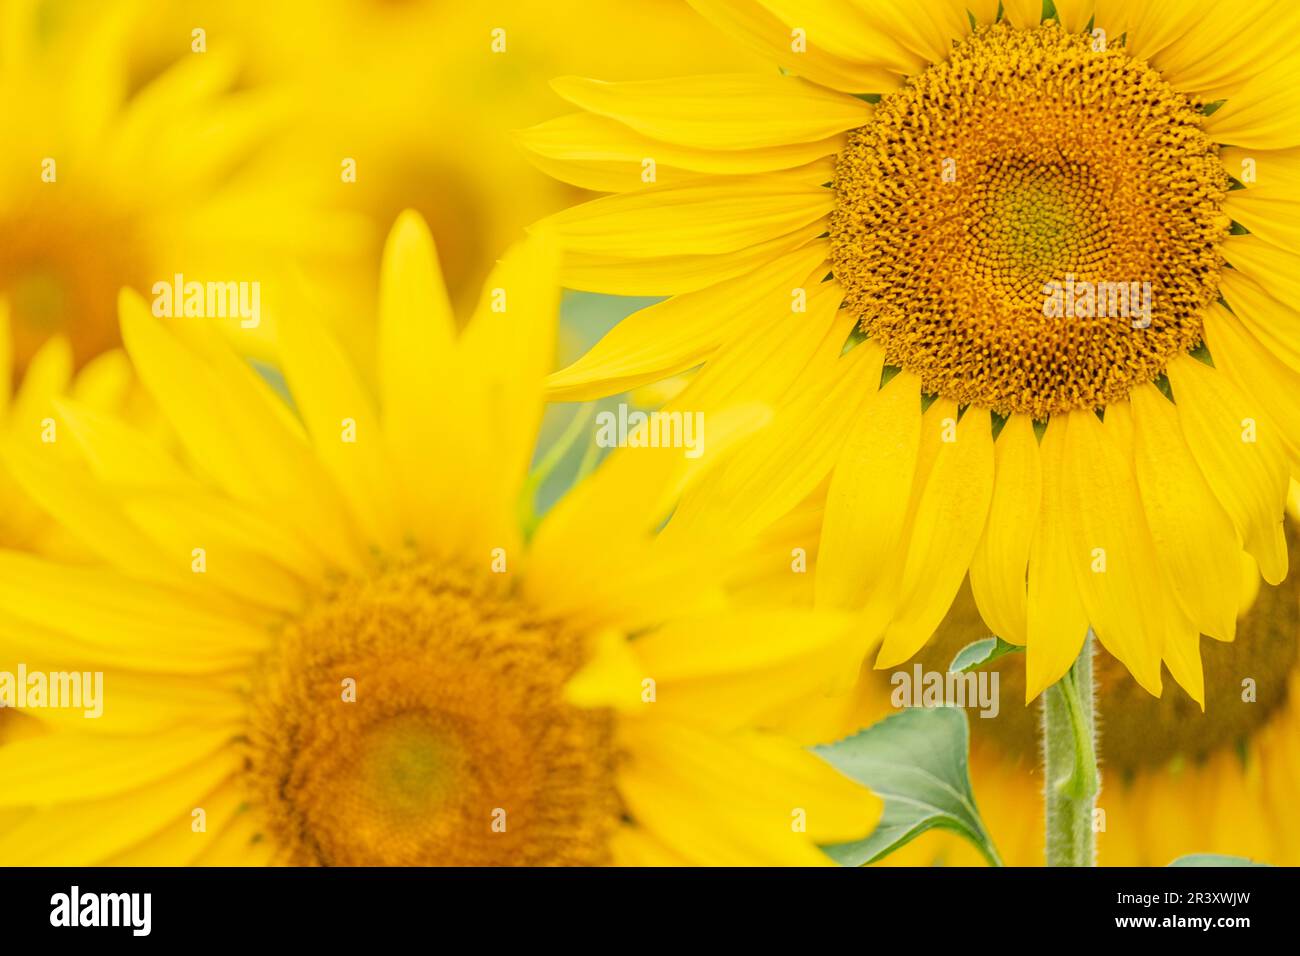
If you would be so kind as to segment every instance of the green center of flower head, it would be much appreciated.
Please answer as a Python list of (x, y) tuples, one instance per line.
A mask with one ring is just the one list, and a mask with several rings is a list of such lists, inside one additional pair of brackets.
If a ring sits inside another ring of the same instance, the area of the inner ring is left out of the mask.
[[(1099, 753), (1106, 768), (1125, 774), (1156, 769), (1181, 760), (1200, 760), (1213, 753), (1241, 745), (1288, 704), (1291, 678), (1300, 666), (1300, 582), (1293, 575), (1275, 588), (1263, 584), (1253, 604), (1239, 619), (1235, 642), (1201, 641), (1205, 680), (1205, 712), (1188, 695), (1175, 691), (1155, 698), (1136, 683), (1121, 663), (1099, 647), (1094, 663), (1099, 713), (1103, 715)], [(1011, 654), (1000, 659), (988, 668), (998, 673), (999, 708), (996, 717), (980, 718), (978, 705), (968, 708), (973, 742), (994, 747), (1009, 758), (1037, 762), (1039, 751), (1040, 706), (1024, 706), (1024, 654)], [(988, 634), (968, 588), (961, 593), (933, 641), (921, 654), (924, 669), (942, 671), (963, 646)], [(1300, 560), (1300, 549), (1293, 540), (1292, 560)]]
[(562, 688), (581, 662), (582, 643), (564, 628), (541, 620), (475, 575), (417, 563), (343, 586), (284, 630), (253, 686), (246, 781), (269, 821), (270, 835), (290, 863), (336, 865), (593, 865), (609, 862), (609, 841), (623, 813), (614, 782), (616, 759), (612, 716), (567, 703)]
[(1037, 417), (1124, 400), (1133, 387), (1157, 379), (1171, 359), (1196, 347), (1202, 336), (1200, 310), (1217, 297), (1218, 248), (1230, 225), (1220, 208), (1229, 182), (1196, 105), (1142, 61), (1054, 23), (1019, 31), (1003, 23), (987, 26), (955, 46), (948, 59), (911, 78), (905, 88), (882, 98), (870, 123), (852, 133), (837, 160), (830, 236), (833, 270), (862, 329), (884, 348), (888, 362), (919, 374), (925, 391), (968, 404)]

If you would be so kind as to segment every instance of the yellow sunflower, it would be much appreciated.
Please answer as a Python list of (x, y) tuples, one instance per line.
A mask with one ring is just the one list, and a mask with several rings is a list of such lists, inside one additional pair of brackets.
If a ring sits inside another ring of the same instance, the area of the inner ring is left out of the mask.
[[(683, 0), (630, 0), (594, 5), (584, 0), (509, 0), (485, 4), (422, 0), (229, 0), (198, 11), (173, 3), (150, 26), (149, 48), (163, 47), (198, 23), (208, 27), (213, 47), (231, 44), (247, 52), (244, 73), (254, 82), (295, 90), (294, 108), (274, 155), (279, 176), (308, 183), (337, 208), (364, 216), (377, 227), (354, 267), (341, 274), (347, 296), (322, 296), (316, 307), (340, 318), (334, 324), (350, 351), (369, 355), (373, 331), (356, 318), (369, 315), (377, 257), (384, 230), (404, 207), (419, 210), (433, 231), (452, 304), (463, 314), (471, 309), (496, 253), (513, 242), (528, 223), (591, 195), (537, 172), (515, 141), (515, 130), (565, 109), (545, 81), (558, 72), (596, 72), (619, 79), (644, 78), (684, 65), (700, 69), (754, 69), (762, 62), (744, 46), (701, 33), (696, 17)], [(623, 49), (619, 41), (632, 34), (643, 39), (635, 50)]]
[(282, 92), (239, 87), (239, 57), (232, 44), (193, 39), (189, 30), (173, 32), (166, 60), (155, 75), (137, 76), (133, 70), (135, 32), (152, 14), (148, 4), (127, 0), (65, 5), (44, 0), (0, 0), (0, 197), (0, 296), (9, 300), (13, 336), (12, 367), (22, 369), (51, 335), (65, 335), (77, 367), (117, 344), (116, 295), (123, 284), (150, 291), (156, 282), (246, 281), (259, 283), (260, 305), (255, 329), (249, 319), (240, 340), (254, 353), (293, 289), (287, 282), (292, 265), (304, 265), (328, 276), (326, 267), (347, 261), (365, 228), (347, 214), (321, 211), (322, 197), (300, 176), (271, 176), (258, 154), (291, 112)]
[[(861, 837), (879, 817), (879, 801), (799, 746), (751, 727), (825, 681), (824, 660), (853, 636), (841, 615), (728, 610), (716, 570), (739, 556), (718, 527), (665, 544), (654, 535), (695, 464), (677, 449), (630, 449), (614, 455), (549, 513), (526, 544), (517, 520), (553, 350), (558, 296), (553, 253), (537, 239), (509, 252), (489, 278), (479, 310), (459, 336), (425, 224), (412, 212), (399, 218), (385, 251), (380, 294), (378, 395), (370, 396), (344, 353), (318, 323), (285, 318), (285, 369), (294, 411), (207, 329), (156, 320), (134, 292), (121, 295), (122, 338), (139, 376), (173, 426), (184, 455), (176, 458), (123, 422), (68, 399), (58, 405), (90, 468), (79, 472), (29, 447), (7, 446), (4, 456), (25, 488), (102, 559), (77, 568), (14, 552), (0, 552), (0, 670), (102, 672), (101, 717), (89, 720), (81, 710), (29, 709), (23, 719), (44, 726), (0, 747), (0, 863), (579, 864), (809, 864), (829, 862), (815, 845)], [(806, 649), (795, 658), (787, 636), (800, 633)]]
[(583, 358), (550, 379), (551, 397), (572, 400), (612, 392), (702, 366), (675, 404), (704, 410), (720, 393), (783, 402), (775, 424), (701, 492), (701, 511), (729, 510), (739, 525), (787, 509), (825, 486), (826, 509), (815, 584), (819, 604), (865, 609), (864, 632), (883, 636), (877, 667), (901, 663), (923, 647), (969, 573), (975, 602), (993, 633), (1028, 647), (1026, 695), (1033, 697), (1068, 671), (1090, 627), (1146, 690), (1160, 694), (1163, 664), (1196, 701), (1204, 699), (1198, 635), (1233, 639), (1239, 595), (1226, 587), (1244, 547), (1273, 584), (1287, 571), (1281, 523), (1289, 475), (1300, 453), (1300, 326), (1296, 216), (1300, 193), (1299, 7), (1265, 0), (1208, 9), (1197, 3), (1066, 2), (1043, 4), (826, 0), (695, 0), (694, 6), (725, 30), (768, 52), (783, 74), (705, 76), (626, 84), (564, 77), (554, 88), (584, 111), (531, 129), (525, 139), (549, 169), (578, 184), (615, 193), (547, 219), (566, 249), (562, 280), (576, 289), (670, 297), (627, 318)]
[[(1206, 712), (1184, 697), (1154, 698), (1139, 690), (1112, 656), (1101, 650), (1095, 661), (1098, 707), (1102, 717), (1100, 752), (1105, 781), (1098, 799), (1098, 863), (1113, 866), (1165, 866), (1178, 857), (1196, 853), (1216, 853), (1289, 866), (1300, 864), (1300, 829), (1292, 809), (1300, 778), (1300, 588), (1294, 576), (1279, 586), (1262, 585), (1253, 561), (1245, 559), (1237, 641), (1212, 643), (1205, 648)], [(1025, 677), (1021, 655), (1010, 655), (989, 666), (1000, 675), (1001, 707), (996, 717), (982, 718), (969, 709), (972, 739), (971, 776), (982, 814), (1007, 865), (1041, 866), (1044, 837), (1041, 812), (1043, 782), (1037, 762), (1038, 707), (1022, 707), (1016, 697)], [(929, 647), (918, 657), (927, 669), (943, 669), (960, 647), (984, 635), (969, 589), (963, 589)], [(962, 841), (935, 834), (886, 859), (890, 863), (982, 865), (980, 854)], [(1300, 545), (1293, 527), (1288, 534), (1291, 560), (1300, 560)], [(879, 705), (888, 698), (889, 688), (877, 678), (872, 693)]]

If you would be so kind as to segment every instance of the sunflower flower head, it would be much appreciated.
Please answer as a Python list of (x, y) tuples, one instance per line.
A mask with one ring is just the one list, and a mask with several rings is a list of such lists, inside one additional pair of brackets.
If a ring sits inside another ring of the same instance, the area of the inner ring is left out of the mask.
[[(546, 514), (526, 541), (518, 519), (555, 338), (556, 254), (543, 235), (507, 252), (488, 280), (481, 305), (462, 331), (454, 320), (426, 225), (409, 212), (392, 229), (381, 270), (377, 394), (317, 321), (285, 318), (282, 360), (292, 409), (209, 327), (157, 320), (133, 292), (121, 296), (123, 340), (138, 375), (167, 419), (181, 454), (116, 417), (63, 398), (56, 405), (84, 460), (79, 469), (26, 444), (3, 445), (5, 462), (25, 492), (79, 536), (91, 558), (77, 567), (11, 551), (0, 553), (0, 667), (103, 672), (103, 715), (96, 719), (31, 705), (20, 712), (40, 729), (0, 746), (0, 859), (10, 863), (93, 862), (384, 864), (829, 863), (816, 845), (862, 838), (880, 815), (880, 801), (806, 750), (767, 730), (773, 715), (824, 691), (830, 665), (852, 643), (852, 620), (836, 613), (734, 609), (715, 581), (749, 546), (712, 525), (657, 534), (697, 464), (675, 448), (620, 449)], [(44, 834), (91, 821), (95, 838), (50, 845)]]
[(746, 395), (778, 408), (773, 425), (715, 475), (687, 507), (728, 513), (740, 527), (811, 502), (825, 504), (815, 563), (815, 603), (863, 613), (864, 645), (880, 668), (906, 661), (926, 644), (967, 579), (987, 628), (1026, 649), (1028, 699), (1066, 674), (1090, 630), (1149, 694), (1160, 695), (1166, 670), (1202, 706), (1206, 700), (1199, 637), (1233, 640), (1241, 593), (1220, 583), (1237, 577), (1243, 550), (1273, 585), (1287, 574), (1282, 518), (1290, 475), (1300, 464), (1300, 237), (1293, 224), (1300, 180), (1296, 34), (1255, 25), (1296, 22), (1296, 8), (1268, 0), (1203, 13), (1192, 6), (1076, 0), (1008, 3), (694, 0), (691, 5), (724, 31), (766, 54), (782, 74), (722, 74), (622, 84), (562, 77), (554, 86), (582, 112), (534, 127), (523, 138), (546, 172), (611, 194), (545, 219), (565, 247), (564, 284), (597, 292), (667, 297), (625, 319), (578, 361), (549, 378), (552, 398), (586, 399), (697, 370), (675, 403), (696, 408)]

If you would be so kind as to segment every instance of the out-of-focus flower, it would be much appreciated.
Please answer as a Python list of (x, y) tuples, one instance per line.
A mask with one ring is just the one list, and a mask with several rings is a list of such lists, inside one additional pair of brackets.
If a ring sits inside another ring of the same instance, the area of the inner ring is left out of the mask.
[(758, 713), (805, 697), (826, 675), (814, 659), (852, 642), (847, 615), (730, 610), (710, 574), (743, 546), (714, 526), (668, 543), (655, 536), (690, 469), (679, 448), (621, 449), (547, 514), (525, 545), (517, 515), (554, 348), (558, 293), (553, 250), (540, 238), (509, 251), (492, 274), (492, 293), (459, 333), (423, 222), (405, 213), (390, 234), (381, 280), (378, 395), (372, 395), (332, 336), (313, 318), (284, 316), (284, 370), (299, 418), (219, 340), (176, 335), (129, 292), (122, 299), (123, 339), (140, 377), (175, 430), (189, 466), (122, 421), (65, 401), (59, 405), (90, 470), (70, 472), (33, 449), (10, 447), (6, 454), (23, 487), (99, 555), (98, 565), (77, 568), (13, 552), (0, 553), (0, 665), (103, 671), (103, 714), (35, 707), (23, 715), (49, 729), (0, 748), (0, 863), (593, 864), (828, 864), (816, 845), (863, 837), (880, 816), (880, 801), (795, 743), (759, 729)]

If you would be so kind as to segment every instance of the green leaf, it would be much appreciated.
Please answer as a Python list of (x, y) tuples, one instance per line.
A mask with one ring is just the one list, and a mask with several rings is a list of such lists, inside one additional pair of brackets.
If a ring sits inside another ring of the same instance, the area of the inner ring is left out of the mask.
[(1266, 867), (1270, 864), (1259, 863), (1247, 858), (1215, 854), (1189, 854), (1176, 859), (1168, 866), (1175, 867)]
[(953, 830), (972, 842), (992, 865), (1002, 865), (976, 808), (969, 780), (967, 755), (969, 731), (965, 712), (957, 707), (907, 709), (837, 743), (814, 748), (815, 752), (849, 777), (868, 786), (885, 801), (883, 816), (875, 831), (864, 840), (824, 848), (841, 865), (858, 866), (873, 862), (935, 827)]
[(1007, 642), (998, 637), (991, 637), (967, 645), (956, 655), (948, 667), (948, 671), (958, 673), (976, 669), (1008, 654), (1023, 652), (1024, 648)]

